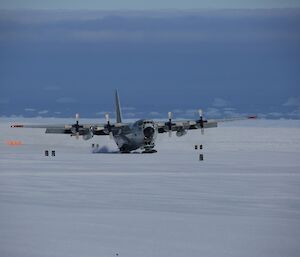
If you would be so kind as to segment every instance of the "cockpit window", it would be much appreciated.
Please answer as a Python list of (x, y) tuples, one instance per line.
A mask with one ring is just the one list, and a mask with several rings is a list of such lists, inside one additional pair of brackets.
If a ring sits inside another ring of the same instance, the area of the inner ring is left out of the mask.
[(146, 121), (148, 120), (144, 121), (144, 124), (152, 124), (154, 122), (150, 121)]

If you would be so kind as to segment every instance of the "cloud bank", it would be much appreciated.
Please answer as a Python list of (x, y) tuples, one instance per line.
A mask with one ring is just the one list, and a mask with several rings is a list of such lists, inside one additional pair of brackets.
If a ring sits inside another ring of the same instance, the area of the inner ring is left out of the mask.
[[(118, 87), (124, 111), (128, 116), (137, 117), (142, 113), (153, 117), (157, 111), (164, 118), (169, 110), (181, 110), (180, 116), (193, 117), (198, 108), (206, 109), (209, 114), (218, 116), (239, 113), (280, 113), (285, 116), (297, 114), (300, 78), (299, 68), (300, 62), (300, 9), (280, 9), (240, 10), (231, 10), (161, 11), (37, 11), (20, 10), (12, 11), (0, 11), (0, 115), (29, 115), (25, 108), (50, 111), (46, 115), (57, 114), (71, 116), (78, 112), (87, 117), (96, 116), (97, 112), (113, 109), (113, 90)], [(136, 109), (125, 109), (132, 106)], [(224, 108), (236, 108), (231, 110)]]

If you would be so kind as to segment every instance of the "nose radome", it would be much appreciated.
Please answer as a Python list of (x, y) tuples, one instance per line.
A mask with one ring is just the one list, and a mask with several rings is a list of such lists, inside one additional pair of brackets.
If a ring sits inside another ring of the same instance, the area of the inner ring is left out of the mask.
[(145, 139), (146, 138), (148, 138), (149, 139), (153, 137), (154, 133), (155, 132), (153, 127), (146, 127), (143, 132), (144, 132)]

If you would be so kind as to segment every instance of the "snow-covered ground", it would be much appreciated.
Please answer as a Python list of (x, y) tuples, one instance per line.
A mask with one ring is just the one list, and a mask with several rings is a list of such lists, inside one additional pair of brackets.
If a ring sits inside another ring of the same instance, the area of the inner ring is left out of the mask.
[[(10, 120), (1, 118), (0, 126), (0, 257), (103, 257), (118, 256), (122, 257), (187, 256), (237, 256), (258, 256), (265, 257), (300, 256), (300, 121), (267, 121), (263, 120), (239, 122), (221, 125), (215, 129), (207, 129), (202, 137), (199, 131), (190, 131), (187, 136), (180, 138), (161, 135), (157, 141), (157, 154), (139, 154), (91, 153), (91, 143), (98, 143), (113, 151), (117, 149), (108, 137), (96, 137), (89, 141), (76, 140), (66, 135), (47, 135), (37, 129), (10, 129)], [(194, 144), (203, 144), (204, 161), (199, 161), (199, 150), (194, 149)], [(23, 146), (6, 146), (6, 140), (22, 140)], [(44, 157), (44, 150), (56, 150), (56, 157)], [(42, 122), (60, 123), (62, 120), (47, 119)], [(41, 122), (33, 119), (26, 122)]]

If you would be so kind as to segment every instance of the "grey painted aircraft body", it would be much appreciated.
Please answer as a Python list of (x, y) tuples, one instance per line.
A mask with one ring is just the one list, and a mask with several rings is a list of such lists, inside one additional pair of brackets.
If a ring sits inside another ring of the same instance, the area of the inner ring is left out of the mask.
[[(13, 125), (10, 127), (19, 128), (46, 128), (46, 133), (63, 134), (68, 134), (77, 138), (78, 139), (80, 135), (84, 140), (88, 140), (95, 136), (102, 136), (109, 135), (116, 143), (121, 153), (128, 153), (138, 149), (142, 149), (144, 153), (152, 153), (156, 152), (155, 148), (155, 142), (158, 133), (164, 133), (168, 132), (171, 137), (171, 132), (176, 132), (176, 136), (184, 136), (188, 130), (196, 129), (200, 129), (202, 134), (204, 133), (204, 128), (210, 128), (217, 127), (218, 122), (230, 121), (244, 119), (246, 118), (236, 118), (213, 120), (206, 120), (203, 118), (202, 111), (199, 110), (199, 120), (192, 120), (172, 121), (172, 112), (168, 113), (168, 122), (159, 122), (151, 120), (143, 119), (138, 120), (132, 123), (122, 123), (122, 115), (118, 93), (116, 90), (115, 98), (116, 123), (111, 124), (108, 113), (105, 115), (106, 123), (102, 124), (79, 124), (79, 115), (76, 113), (76, 123), (63, 125), (62, 124), (40, 125)], [(254, 116), (249, 116), (248, 118), (257, 118)]]

